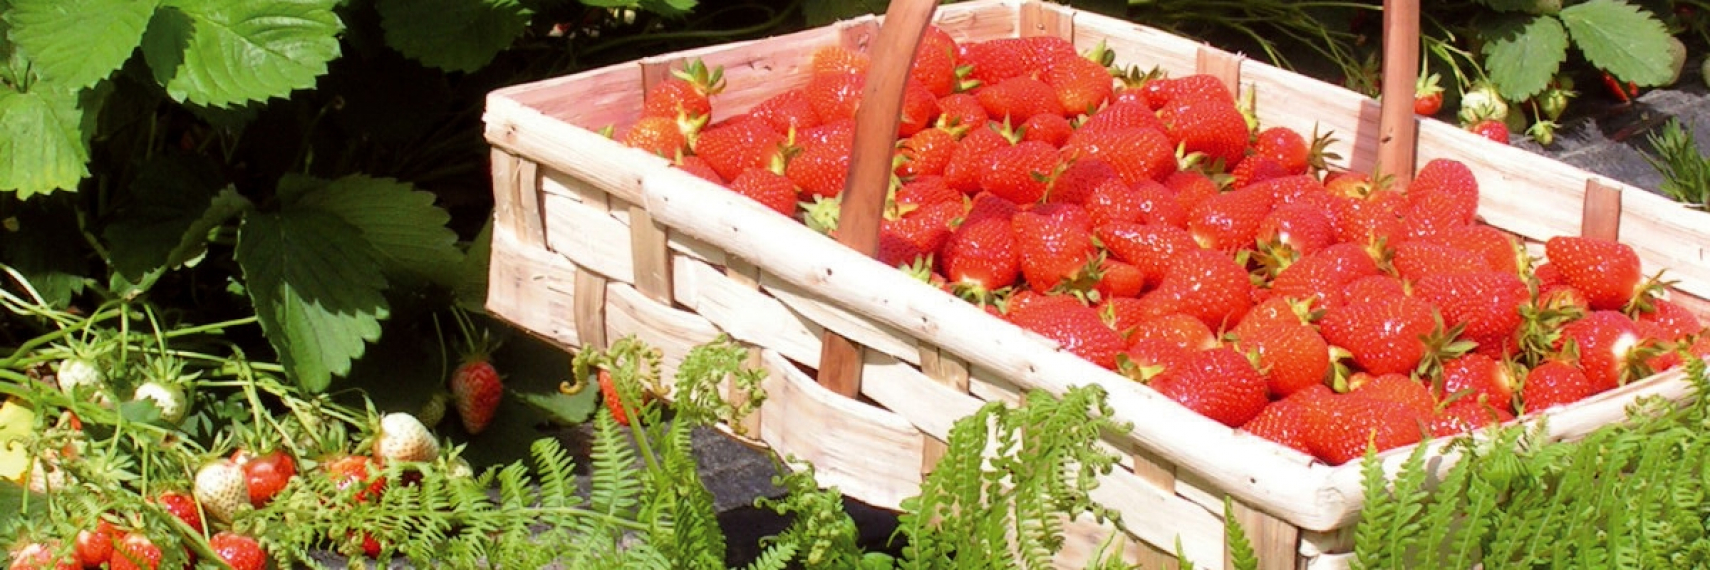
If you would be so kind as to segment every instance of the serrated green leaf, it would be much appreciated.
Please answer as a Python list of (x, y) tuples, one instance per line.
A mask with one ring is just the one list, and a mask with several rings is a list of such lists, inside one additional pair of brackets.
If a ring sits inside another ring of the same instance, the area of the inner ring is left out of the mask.
[[(208, 230), (236, 213), (247, 201), (228, 186), (217, 164), (203, 156), (184, 154), (164, 154), (144, 163), (131, 186), (129, 201), (119, 209), (116, 219), (103, 232), (113, 267), (134, 283), (149, 271), (174, 268), (205, 250)], [(223, 200), (216, 201), (216, 196), (224, 196)]]
[(68, 89), (80, 89), (101, 80), (123, 65), (137, 47), (157, 4), (156, 0), (13, 0), (5, 18), (12, 25), (11, 38), (33, 63), (40, 78)]
[(338, 216), (361, 232), (387, 274), (434, 278), (451, 272), (462, 262), (462, 253), (456, 248), (457, 234), (445, 226), (451, 215), (434, 204), (435, 196), (428, 192), (416, 190), (412, 185), (392, 179), (353, 175), (335, 180), (302, 195), (296, 202), (297, 207), (315, 208)]
[(144, 35), (142, 45), (144, 57), (155, 76), (175, 100), (212, 107), (226, 107), (236, 104), (286, 96), (294, 90), (313, 87), (317, 78), (326, 73), (327, 63), (340, 55), (338, 36), (344, 25), (333, 10), (338, 0), (177, 0), (157, 10)]
[(567, 395), (556, 392), (541, 393), (521, 392), (512, 393), (521, 402), (545, 415), (549, 421), (559, 425), (576, 425), (587, 421), (597, 408), (598, 402), (597, 397), (599, 392), (597, 387), (589, 387), (574, 395)]
[(1590, 62), (1623, 81), (1630, 81), (1642, 86), (1662, 85), (1673, 77), (1669, 52), (1669, 33), (1662, 23), (1651, 14), (1635, 5), (1618, 0), (1591, 0), (1585, 3), (1564, 8), (1559, 15), (1575, 43)]
[(246, 216), (235, 253), (263, 331), (278, 352), (282, 363), (300, 386), (315, 393), (327, 389), (333, 377), (348, 374), (353, 360), (362, 356), (368, 343), (380, 338), (380, 321), (389, 315), (388, 302), (382, 294), (387, 285), (374, 253), (358, 229), (336, 215), (315, 208), (287, 208), (279, 212)]
[(451, 71), (473, 72), (487, 65), (495, 55), (510, 45), (525, 29), (529, 21), (529, 13), (515, 0), (377, 0), (376, 5), (388, 45), (409, 57), (429, 66)]
[(1567, 58), (1568, 38), (1559, 20), (1550, 16), (1529, 17), (1505, 19), (1486, 32), (1487, 41), (1483, 49), (1489, 75), (1501, 96), (1507, 101), (1522, 101), (1544, 90)]
[(77, 94), (72, 91), (37, 89), (25, 94), (0, 87), (0, 191), (16, 191), (20, 199), (61, 190), (75, 189), (88, 172), (86, 164), (89, 158), (88, 135), (84, 130), (91, 117), (86, 117)]

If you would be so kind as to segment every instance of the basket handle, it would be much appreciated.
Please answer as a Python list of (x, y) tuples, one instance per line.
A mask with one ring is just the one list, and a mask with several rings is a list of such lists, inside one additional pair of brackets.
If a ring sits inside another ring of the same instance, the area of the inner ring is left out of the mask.
[(1381, 101), (1378, 160), (1375, 175), (1390, 175), (1399, 186), (1410, 181), (1415, 169), (1417, 142), (1417, 120), (1413, 108), (1413, 96), (1419, 72), (1420, 29), (1419, 0), (1384, 0), (1382, 9), (1383, 17), (1383, 49), (1384, 55), (1381, 92), (1386, 95)]
[[(935, 12), (937, 0), (896, 0), (891, 2), (876, 38), (857, 114), (851, 164), (841, 199), (837, 236), (839, 242), (864, 255), (875, 256), (879, 240), (879, 227), (892, 169), (892, 157), (899, 123), (905, 85), (916, 49)], [(852, 397), (859, 393), (862, 367), (862, 348), (843, 336), (828, 330), (824, 336), (817, 381), (823, 386), (842, 395)]]

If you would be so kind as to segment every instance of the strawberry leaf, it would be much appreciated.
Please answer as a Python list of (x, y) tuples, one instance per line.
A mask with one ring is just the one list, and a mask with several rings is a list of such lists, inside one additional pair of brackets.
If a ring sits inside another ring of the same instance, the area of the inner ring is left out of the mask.
[(529, 21), (529, 11), (516, 0), (377, 0), (376, 5), (388, 45), (407, 56), (429, 66), (451, 71), (473, 72), (482, 68), (524, 31)]
[(1544, 90), (1567, 56), (1568, 37), (1559, 20), (1549, 16), (1504, 19), (1486, 34), (1489, 40), (1484, 47), (1487, 69), (1501, 96), (1508, 101), (1522, 101)]
[(89, 159), (88, 145), (96, 113), (84, 111), (99, 108), (99, 100), (108, 90), (88, 90), (81, 92), (51, 88), (38, 84), (34, 90), (24, 93), (0, 87), (0, 191), (16, 191), (21, 199), (58, 190), (73, 190), (88, 173), (86, 165)]
[(1668, 30), (1652, 14), (1622, 0), (1591, 0), (1562, 9), (1559, 15), (1573, 39), (1589, 61), (1623, 81), (1630, 81), (1642, 86), (1656, 86), (1667, 82), (1673, 77)]
[(315, 208), (338, 216), (361, 232), (363, 238), (375, 253), (383, 271), (388, 275), (421, 277), (436, 283), (449, 283), (455, 280), (455, 272), (462, 260), (462, 254), (456, 247), (457, 235), (445, 226), (451, 217), (446, 211), (434, 205), (435, 196), (404, 182), (385, 178), (352, 175), (324, 183), (312, 183), (313, 188), (295, 201), (297, 206)]
[(156, 2), (150, 0), (14, 0), (4, 18), (11, 24), (10, 38), (30, 60), (40, 78), (68, 89), (87, 87), (108, 76), (125, 62), (135, 50), (156, 7)]
[(368, 343), (380, 338), (380, 321), (389, 315), (388, 303), (382, 293), (387, 283), (378, 263), (378, 256), (360, 229), (331, 212), (309, 207), (288, 207), (278, 212), (249, 215), (241, 228), (235, 254), (264, 333), (279, 354), (281, 362), (299, 385), (311, 392), (325, 391), (333, 377), (348, 374), (353, 360), (362, 356)]
[(154, 75), (174, 100), (212, 107), (219, 107), (286, 96), (293, 90), (314, 87), (316, 78), (326, 73), (327, 63), (340, 55), (338, 36), (344, 26), (333, 10), (338, 0), (175, 0), (155, 12), (142, 41), (143, 55)]
[(103, 230), (113, 268), (127, 278), (135, 280), (152, 271), (176, 268), (205, 253), (210, 230), (250, 206), (250, 202), (227, 185), (217, 165), (207, 158), (190, 155), (161, 155), (142, 166), (130, 189), (131, 202), (121, 207), (113, 223)]

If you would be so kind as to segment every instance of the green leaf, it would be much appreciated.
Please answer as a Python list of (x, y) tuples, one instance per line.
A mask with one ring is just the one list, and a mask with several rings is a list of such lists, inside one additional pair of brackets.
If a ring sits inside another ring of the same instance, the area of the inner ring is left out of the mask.
[(402, 53), (427, 65), (450, 71), (473, 72), (487, 65), (495, 55), (510, 45), (525, 29), (529, 21), (529, 13), (515, 0), (376, 0), (376, 5), (388, 45)]
[(77, 92), (51, 89), (35, 89), (25, 94), (0, 87), (0, 191), (16, 191), (21, 199), (58, 190), (72, 190), (87, 174), (89, 131), (93, 130), (93, 112), (86, 115)]
[(1592, 0), (1565, 8), (1559, 14), (1573, 40), (1590, 62), (1623, 81), (1630, 81), (1642, 86), (1662, 85), (1673, 77), (1668, 30), (1652, 14), (1620, 0)]
[(312, 208), (287, 208), (279, 212), (246, 216), (235, 252), (263, 331), (279, 354), (281, 362), (303, 388), (313, 392), (325, 391), (333, 377), (349, 373), (352, 360), (362, 356), (368, 343), (380, 338), (380, 320), (387, 318), (389, 308), (383, 293), (387, 283), (377, 264), (376, 254), (363, 238), (361, 230), (332, 213)]
[(803, 16), (810, 27), (828, 25), (842, 19), (846, 19), (868, 14), (883, 14), (888, 8), (889, 0), (806, 0), (802, 5)]
[(426, 277), (438, 282), (450, 281), (433, 278), (453, 273), (462, 261), (462, 253), (456, 248), (457, 234), (445, 226), (451, 216), (444, 210), (434, 205), (435, 196), (428, 192), (417, 190), (410, 184), (391, 179), (351, 175), (330, 182), (301, 196), (295, 204), (300, 207), (315, 208), (335, 215), (359, 230), (387, 274)]
[(163, 154), (144, 164), (131, 186), (129, 203), (120, 208), (114, 222), (103, 231), (113, 267), (128, 279), (135, 280), (152, 271), (176, 268), (205, 251), (208, 231), (247, 206), (248, 201), (227, 185), (219, 167), (206, 157), (186, 154)]
[(574, 395), (567, 395), (557, 392), (538, 393), (516, 392), (511, 393), (522, 403), (542, 413), (552, 422), (561, 425), (576, 425), (587, 421), (596, 409), (598, 402), (596, 397), (599, 392), (596, 386), (590, 386)]
[(1478, 3), (1497, 11), (1502, 12), (1519, 12), (1524, 11), (1528, 12), (1532, 11), (1535, 6), (1540, 3), (1540, 0), (1478, 0)]
[(94, 84), (122, 66), (138, 46), (158, 2), (152, 0), (12, 0), (12, 9), (4, 17), (12, 25), (11, 38), (33, 63), (41, 79), (53, 82), (64, 88), (77, 89)]
[(316, 78), (326, 73), (327, 63), (340, 55), (338, 35), (344, 26), (333, 10), (338, 0), (176, 0), (156, 11), (143, 38), (143, 54), (156, 78), (175, 100), (215, 108), (285, 96), (294, 90), (314, 87)]
[(698, 4), (697, 0), (639, 0), (638, 5), (642, 10), (669, 17), (680, 17), (688, 15)]
[(1522, 101), (1544, 90), (1567, 56), (1568, 38), (1559, 20), (1549, 16), (1504, 19), (1485, 34), (1488, 40), (1484, 47), (1487, 70), (1500, 95), (1508, 101)]

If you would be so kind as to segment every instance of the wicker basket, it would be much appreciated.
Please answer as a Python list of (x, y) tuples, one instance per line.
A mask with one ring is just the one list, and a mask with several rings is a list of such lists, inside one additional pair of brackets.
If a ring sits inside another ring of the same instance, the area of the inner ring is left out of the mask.
[[(632, 334), (662, 349), (669, 369), (692, 347), (725, 333), (752, 346), (755, 359), (774, 373), (765, 386), (769, 400), (742, 431), (775, 449), (813, 462), (824, 483), (871, 504), (890, 508), (914, 492), (941, 452), (949, 426), (987, 401), (1012, 401), (1025, 389), (1040, 388), (1059, 393), (1072, 384), (1093, 383), (1106, 387), (1118, 418), (1134, 428), (1106, 438), (1127, 460), (1096, 491), (1096, 499), (1122, 512), (1133, 537), (1128, 554), (1152, 567), (1173, 567), (1176, 540), (1188, 559), (1203, 567), (1224, 565), (1223, 500), (1230, 496), (1265, 568), (1346, 568), (1361, 497), (1359, 462), (1335, 467), (1204, 418), (1138, 384), (1057, 349), (1054, 345), (738, 196), (597, 134), (598, 128), (634, 122), (644, 90), (691, 56), (724, 68), (728, 87), (718, 100), (716, 121), (808, 79), (807, 53), (826, 44), (865, 47), (879, 32), (878, 18), (866, 17), (784, 36), (678, 53), (496, 91), (488, 100), (486, 135), (491, 144), (496, 201), (488, 307), (493, 314), (572, 351)], [(1430, 120), (1413, 123), (1409, 113), (1407, 130), (1417, 129), (1416, 161), (1450, 157), (1470, 165), (1482, 185), (1480, 215), (1486, 222), (1533, 242), (1558, 234), (1617, 236), (1640, 252), (1649, 272), (1667, 266), (1678, 281), (1675, 298), (1702, 314), (1710, 291), (1710, 265), (1705, 256), (1710, 217), (1649, 193)], [(935, 24), (961, 41), (1048, 34), (1068, 38), (1082, 51), (1105, 41), (1124, 63), (1155, 65), (1172, 74), (1212, 72), (1242, 90), (1257, 89), (1261, 124), (1337, 133), (1341, 167), (1369, 172), (1379, 159), (1380, 105), (1359, 94), (1135, 24), (1036, 1), (983, 0), (938, 7)], [(1549, 435), (1570, 439), (1623, 417), (1625, 405), (1639, 395), (1684, 398), (1689, 386), (1669, 372), (1549, 413)], [(828, 336), (861, 345), (856, 399), (824, 388), (803, 370), (818, 368)], [(1074, 524), (1066, 561), (1081, 559), (1109, 532), (1089, 524)], [(1393, 469), (1407, 450), (1394, 450), (1383, 458)]]

